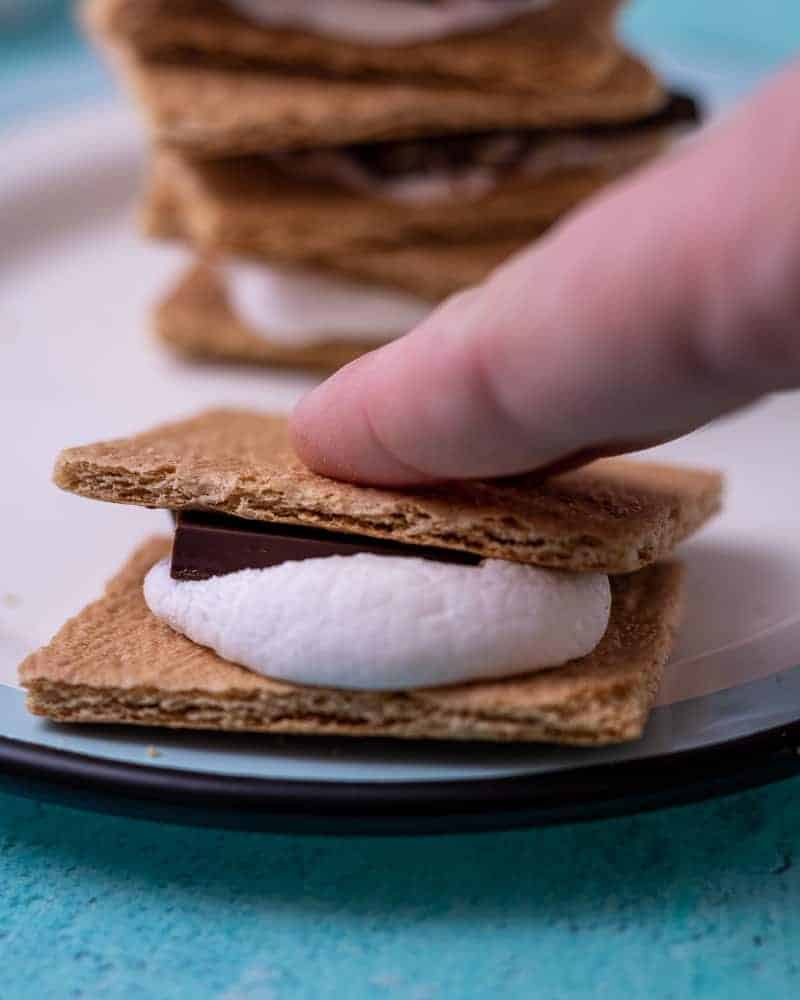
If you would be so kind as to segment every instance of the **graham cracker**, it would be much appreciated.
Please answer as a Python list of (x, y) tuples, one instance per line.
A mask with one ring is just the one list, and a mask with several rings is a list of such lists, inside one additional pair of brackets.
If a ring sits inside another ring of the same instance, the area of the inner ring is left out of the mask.
[(538, 238), (548, 227), (544, 225), (524, 237), (498, 237), (478, 242), (450, 243), (415, 243), (361, 253), (339, 253), (319, 260), (325, 268), (347, 276), (409, 292), (436, 303), (454, 293), (482, 282), (497, 267), (512, 255), (521, 250), (534, 238)]
[(617, 54), (612, 40), (611, 17), (620, 0), (563, 0), (548, 10), (531, 12), (480, 32), (397, 46), (358, 43), (296, 29), (259, 26), (218, 0), (94, 0), (84, 5), (84, 17), (92, 33), (112, 43), (123, 42), (149, 59), (190, 62), (209, 61), (332, 76), (394, 78), (454, 82), (472, 88), (490, 88), (501, 91), (554, 92), (591, 89), (610, 71)]
[(207, 159), (283, 150), (337, 146), (357, 142), (508, 128), (550, 128), (629, 121), (657, 111), (665, 103), (666, 95), (652, 71), (631, 55), (621, 54), (612, 72), (592, 91), (535, 95), (416, 84), (398, 81), (326, 79), (305, 76), (269, 74), (263, 70), (219, 68), (212, 66), (144, 61), (126, 49), (113, 53), (115, 62), (133, 94), (155, 142)]
[[(544, 223), (541, 228), (526, 236), (495, 237), (490, 240), (459, 242), (417, 242), (360, 252), (338, 252), (314, 259), (314, 266), (349, 277), (409, 292), (435, 303), (458, 291), (480, 282), (497, 266), (544, 232), (549, 227)], [(193, 242), (192, 227), (184, 221), (180, 201), (168, 180), (154, 173), (140, 212), (141, 229), (149, 235), (161, 239), (187, 239)], [(263, 259), (266, 266), (275, 262), (268, 254), (253, 252), (252, 246), (245, 246), (247, 234), (239, 232), (236, 251)]]
[[(197, 261), (157, 307), (154, 314), (154, 329), (157, 337), (173, 351), (192, 360), (306, 368), (332, 371), (381, 344), (376, 340), (373, 344), (333, 339), (296, 346), (269, 337), (251, 328), (237, 316), (227, 298), (223, 277), (211, 262)], [(379, 254), (366, 254), (341, 262), (337, 270), (343, 273), (358, 274), (359, 264), (371, 279), (379, 276), (381, 263), (388, 279), (385, 285), (409, 289), (431, 300), (431, 309), (436, 299), (483, 280), (494, 267), (520, 246), (515, 240), (485, 244), (413, 246)]]
[[(533, 238), (556, 219), (614, 179), (620, 171), (632, 167), (628, 158), (601, 168), (554, 171), (538, 178), (512, 177), (484, 196), (473, 200), (455, 199), (417, 204), (374, 198), (333, 184), (291, 177), (271, 166), (266, 159), (253, 157), (224, 161), (202, 161), (163, 151), (155, 160), (143, 216), (145, 230), (148, 236), (173, 238), (178, 233), (202, 250), (241, 253), (278, 261), (334, 261), (339, 255), (358, 254), (412, 244), (435, 242), (487, 241), (506, 237)], [(661, 148), (658, 138), (640, 152), (643, 160)]]
[(378, 489), (332, 480), (309, 471), (293, 453), (285, 417), (237, 410), (211, 410), (190, 419), (164, 425), (133, 437), (67, 449), (57, 459), (53, 480), (63, 489), (94, 499), (159, 508), (215, 511), (249, 519), (310, 526), (408, 543), (466, 550), (480, 555), (576, 571), (631, 572), (662, 558), (721, 508), (722, 477), (716, 472), (610, 458), (548, 479), (531, 474), (502, 479), (455, 482), (412, 490)]
[(169, 538), (153, 538), (141, 547), (108, 586), (104, 596), (65, 624), (49, 645), (28, 657), (20, 667), (20, 682), (27, 688), (29, 711), (61, 722), (119, 723), (176, 728), (413, 739), (531, 741), (597, 746), (639, 738), (655, 698), (680, 616), (680, 569), (675, 563), (661, 564), (613, 581), (611, 620), (604, 639), (590, 655), (558, 668), (505, 680), (402, 692), (351, 691), (301, 686), (268, 679), (228, 662), (169, 628), (150, 613), (142, 594), (143, 577), (151, 566), (170, 551)]

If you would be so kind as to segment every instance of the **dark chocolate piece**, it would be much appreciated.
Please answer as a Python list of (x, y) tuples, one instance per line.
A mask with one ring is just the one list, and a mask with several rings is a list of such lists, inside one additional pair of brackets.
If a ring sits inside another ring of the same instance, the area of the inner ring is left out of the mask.
[(180, 580), (201, 580), (249, 568), (256, 569), (277, 565), (284, 562), (338, 555), (351, 555), (362, 553), (422, 558), (466, 565), (477, 565), (483, 557), (468, 552), (424, 546), (417, 546), (363, 536), (325, 531), (313, 528), (248, 520), (222, 515), (199, 512), (177, 512), (170, 576)]
[(559, 136), (581, 138), (612, 138), (666, 128), (696, 125), (703, 116), (699, 104), (690, 96), (676, 92), (669, 94), (665, 105), (657, 111), (633, 121), (610, 124), (594, 123), (574, 128), (530, 130), (497, 130), (465, 134), (428, 136), (407, 140), (381, 141), (354, 144), (344, 148), (348, 155), (373, 176), (385, 179), (436, 170), (454, 170), (472, 167), (510, 168), (535, 151), (539, 143)]
[[(702, 119), (702, 109), (692, 97), (675, 92), (669, 95), (664, 105), (657, 111), (632, 121), (616, 123), (593, 123), (578, 127), (549, 129), (508, 129), (426, 136), (400, 140), (383, 140), (345, 145), (332, 152), (316, 150), (285, 153), (272, 157), (273, 164), (290, 175), (342, 184), (341, 168), (354, 170), (359, 174), (378, 181), (389, 181), (415, 175), (441, 171), (451, 173), (477, 168), (508, 173), (517, 168), (543, 145), (555, 138), (582, 140), (607, 140), (643, 134), (656, 130), (690, 128)], [(332, 159), (339, 164), (334, 168)]]

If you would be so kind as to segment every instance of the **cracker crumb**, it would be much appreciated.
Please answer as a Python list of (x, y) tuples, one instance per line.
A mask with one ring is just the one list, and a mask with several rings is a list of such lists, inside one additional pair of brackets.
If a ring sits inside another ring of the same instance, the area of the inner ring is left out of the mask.
[(19, 607), (22, 603), (22, 598), (18, 595), (10, 592), (3, 594), (2, 601), (3, 606), (9, 609), (14, 609)]
[(155, 746), (151, 745), (147, 747), (147, 756), (152, 759), (157, 758), (161, 756), (161, 752)]

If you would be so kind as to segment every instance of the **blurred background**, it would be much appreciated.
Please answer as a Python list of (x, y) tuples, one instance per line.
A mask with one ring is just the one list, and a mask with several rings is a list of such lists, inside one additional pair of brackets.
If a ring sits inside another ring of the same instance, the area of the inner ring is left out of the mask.
[[(633, 0), (624, 17), (624, 33), (641, 50), (653, 55), (666, 71), (680, 78), (682, 67), (703, 66), (704, 72), (728, 76), (734, 66), (740, 89), (745, 90), (766, 71), (784, 61), (800, 47), (800, 2), (793, 0)], [(107, 73), (85, 43), (75, 22), (74, 0), (0, 0), (0, 130), (29, 116), (114, 96), (114, 88)]]

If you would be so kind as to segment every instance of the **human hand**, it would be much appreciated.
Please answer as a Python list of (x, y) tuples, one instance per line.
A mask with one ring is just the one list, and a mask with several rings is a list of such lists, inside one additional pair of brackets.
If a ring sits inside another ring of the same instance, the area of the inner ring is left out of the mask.
[(800, 82), (800, 62), (776, 78), (731, 119), (675, 153), (600, 194), (546, 236), (498, 269), (485, 283), (449, 299), (409, 335), (345, 367), (304, 399), (293, 414), (292, 429), (298, 453), (313, 469), (330, 476), (364, 483), (405, 485), (457, 478), (490, 477), (574, 463), (598, 455), (630, 450), (679, 436), (770, 391), (800, 387)]

